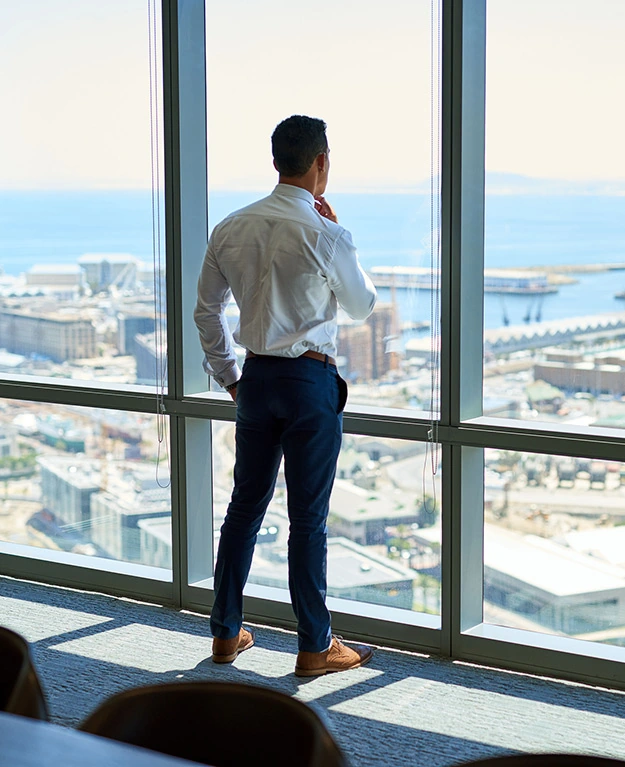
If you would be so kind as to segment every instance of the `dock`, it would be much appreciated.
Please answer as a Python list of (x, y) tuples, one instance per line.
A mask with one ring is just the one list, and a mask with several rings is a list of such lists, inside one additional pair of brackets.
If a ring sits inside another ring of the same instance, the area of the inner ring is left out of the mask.
[[(490, 293), (530, 295), (542, 295), (558, 292), (558, 287), (550, 281), (546, 272), (539, 272), (531, 270), (503, 269), (484, 269), (484, 291)], [(439, 283), (440, 275), (437, 270), (433, 272), (429, 267), (412, 267), (398, 266), (388, 267), (376, 266), (371, 268), (370, 273), (371, 278), (377, 288), (387, 288), (431, 290), (433, 286)]]
[[(484, 268), (484, 289), (485, 293), (528, 295), (543, 295), (557, 293), (560, 285), (576, 283), (577, 279), (571, 275), (615, 271), (625, 271), (625, 262), (614, 263), (578, 264), (570, 264), (522, 268)], [(440, 274), (438, 270), (433, 271), (428, 267), (406, 266), (373, 266), (369, 272), (376, 288), (387, 288), (429, 290), (440, 282)], [(617, 296), (625, 298), (625, 294)]]

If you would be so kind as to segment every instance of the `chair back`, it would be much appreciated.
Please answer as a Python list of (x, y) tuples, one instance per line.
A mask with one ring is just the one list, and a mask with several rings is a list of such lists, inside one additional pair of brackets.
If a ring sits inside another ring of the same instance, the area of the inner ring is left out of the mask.
[(49, 719), (48, 709), (46, 701), (31, 654), (28, 643), (22, 636), (7, 628), (0, 627), (0, 710), (5, 712), (37, 719), (45, 720)]
[(347, 763), (340, 749), (317, 714), (305, 704), (284, 693), (264, 687), (224, 682), (179, 682), (132, 689), (109, 698), (83, 723), (80, 730), (216, 767), (231, 767), (257, 764), (275, 767), (346, 767)]

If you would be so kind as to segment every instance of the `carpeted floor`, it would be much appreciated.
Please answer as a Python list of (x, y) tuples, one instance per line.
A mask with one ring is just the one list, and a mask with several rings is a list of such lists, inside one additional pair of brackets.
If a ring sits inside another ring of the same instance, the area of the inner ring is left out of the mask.
[(31, 643), (49, 701), (53, 722), (74, 727), (107, 696), (129, 687), (181, 679), (231, 680), (274, 687), (308, 703), (320, 714), (348, 756), (352, 767), (406, 766), (437, 767), (503, 753), (541, 751), (583, 752), (625, 758), (625, 698), (623, 693), (477, 667), (410, 653), (379, 649), (368, 667), (304, 681), (293, 675), (296, 646), (294, 633), (257, 626), (257, 646), (240, 656), (232, 666), (219, 666), (210, 661), (211, 640), (207, 617), (101, 595), (67, 590), (0, 577), (0, 623), (21, 632)]

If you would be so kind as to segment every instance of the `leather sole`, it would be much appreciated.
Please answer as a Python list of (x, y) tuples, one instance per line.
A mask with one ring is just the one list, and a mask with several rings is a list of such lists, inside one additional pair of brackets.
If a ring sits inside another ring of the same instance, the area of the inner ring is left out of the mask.
[(213, 653), (212, 657), (212, 661), (216, 663), (220, 663), (224, 664), (233, 662), (241, 652), (251, 648), (255, 643), (255, 634), (249, 629), (245, 629), (249, 632), (250, 636), (245, 644), (237, 648), (233, 653), (217, 655)]
[(344, 668), (334, 668), (325, 666), (313, 669), (303, 669), (296, 666), (294, 672), (296, 676), (303, 677), (311, 677), (324, 675), (328, 673), (336, 673), (350, 670), (358, 668), (369, 662), (373, 656), (373, 652), (369, 652), (371, 653), (357, 663)]

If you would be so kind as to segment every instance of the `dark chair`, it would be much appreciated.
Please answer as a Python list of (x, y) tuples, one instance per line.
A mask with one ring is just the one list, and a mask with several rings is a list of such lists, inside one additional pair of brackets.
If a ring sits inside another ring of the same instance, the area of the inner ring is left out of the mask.
[(0, 627), (0, 711), (42, 720), (48, 720), (49, 716), (46, 700), (37, 674), (27, 641), (17, 633), (9, 629)]
[(234, 767), (254, 765), (269, 765), (276, 767), (346, 767), (347, 761), (321, 720), (311, 708), (286, 694), (267, 688), (237, 683), (200, 681), (172, 683), (131, 689), (113, 696), (103, 703), (79, 728), (84, 731), (216, 767)]
[(524, 754), (506, 755), (496, 757), (491, 757), (462, 763), (461, 767), (625, 767), (625, 761), (593, 755), (557, 753), (528, 753)]

